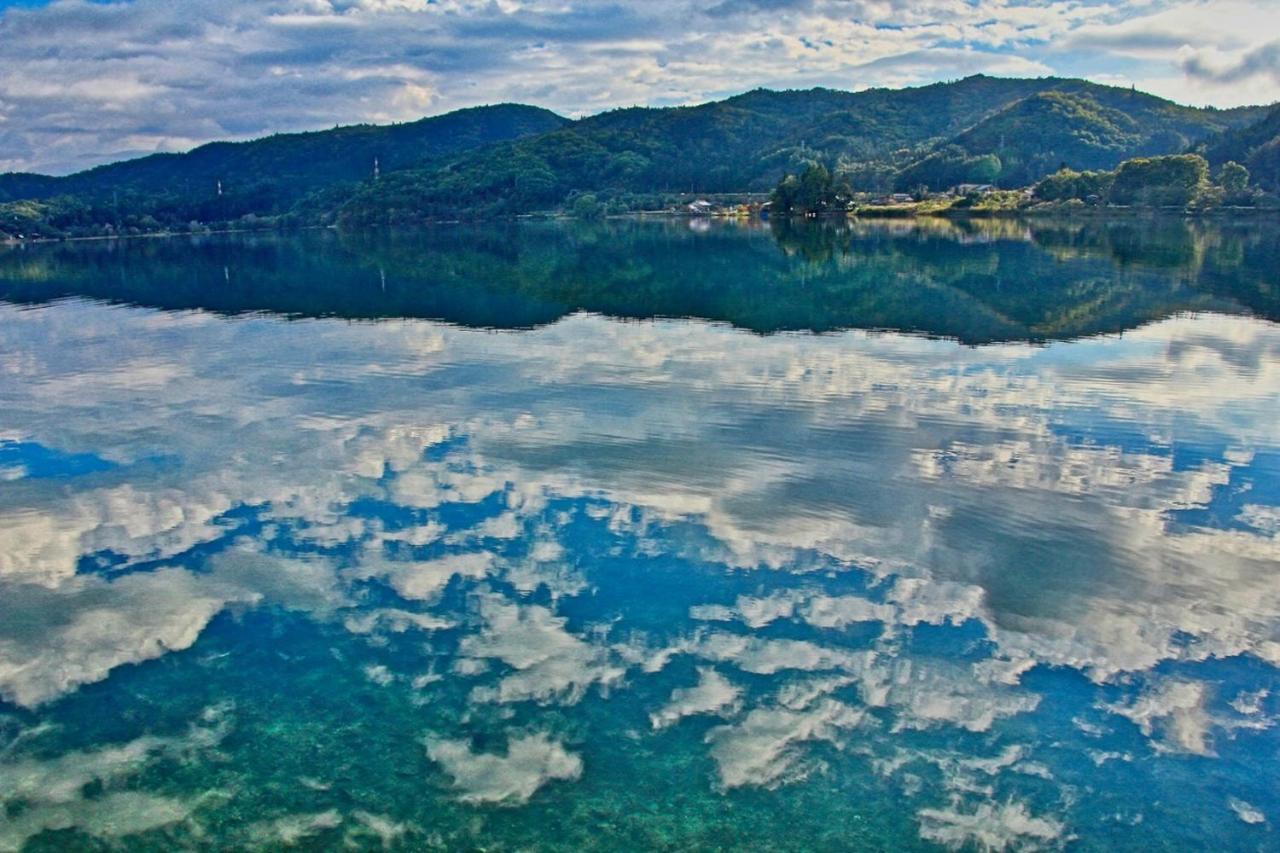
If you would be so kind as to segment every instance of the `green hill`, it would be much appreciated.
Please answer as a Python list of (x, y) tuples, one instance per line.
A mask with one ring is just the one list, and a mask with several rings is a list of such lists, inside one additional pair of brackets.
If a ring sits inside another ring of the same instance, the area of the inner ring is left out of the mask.
[(969, 128), (901, 172), (896, 185), (905, 190), (922, 184), (936, 190), (966, 182), (995, 183), (1009, 188), (1029, 185), (1064, 166), (1077, 170), (1107, 170), (1130, 158), (1182, 152), (1198, 141), (1258, 116), (1258, 109), (1218, 111), (1185, 107), (1141, 92), (1064, 81), (1062, 86), (1029, 96)]
[(0, 175), (0, 202), (23, 200), (44, 201), (65, 195), (91, 207), (108, 205), (170, 221), (229, 219), (248, 213), (267, 215), (283, 213), (310, 193), (371, 177), (375, 158), (384, 173), (415, 166), (481, 146), (554, 129), (569, 121), (549, 111), (524, 105), (506, 104), (461, 110), (408, 123), (387, 126), (355, 125), (308, 133), (279, 134), (243, 143), (215, 142), (182, 154), (159, 154), (103, 166), (64, 177), (18, 174)]

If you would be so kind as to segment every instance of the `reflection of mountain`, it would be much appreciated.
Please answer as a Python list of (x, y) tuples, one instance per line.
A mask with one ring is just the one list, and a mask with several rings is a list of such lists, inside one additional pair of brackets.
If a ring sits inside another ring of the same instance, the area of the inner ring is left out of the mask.
[(1280, 263), (1275, 235), (1258, 230), (1200, 229), (1178, 222), (1102, 225), (861, 225), (840, 228), (776, 223), (773, 230), (719, 226), (697, 234), (682, 225), (633, 222), (594, 226), (550, 224), (447, 228), (401, 233), (340, 236), (327, 232), (305, 232), (289, 236), (206, 238), (114, 243), (61, 244), (0, 254), (0, 299), (30, 304), (72, 295), (164, 308), (358, 318), (425, 317), (471, 326), (521, 328), (545, 324), (577, 310), (628, 318), (691, 316), (723, 321), (758, 332), (860, 328), (896, 329), (957, 338), (967, 343), (1057, 339), (1124, 330), (1183, 311), (1206, 310), (1280, 317), (1280, 303), (1270, 278)]

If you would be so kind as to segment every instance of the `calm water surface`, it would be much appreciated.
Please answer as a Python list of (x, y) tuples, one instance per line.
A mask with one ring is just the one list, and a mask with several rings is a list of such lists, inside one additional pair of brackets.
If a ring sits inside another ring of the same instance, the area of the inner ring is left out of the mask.
[(1280, 228), (1193, 228), (1176, 222), (1111, 225), (865, 226), (843, 229), (652, 224), (454, 228), (400, 235), (182, 239), (0, 249), (0, 850), (286, 847), (384, 849), (1280, 849)]

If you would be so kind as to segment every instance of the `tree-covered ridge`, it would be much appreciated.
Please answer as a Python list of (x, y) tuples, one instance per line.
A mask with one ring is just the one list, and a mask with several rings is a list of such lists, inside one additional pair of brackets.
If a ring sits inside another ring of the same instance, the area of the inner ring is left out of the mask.
[(1067, 86), (1033, 94), (967, 129), (899, 173), (896, 186), (904, 191), (920, 186), (938, 190), (961, 183), (991, 183), (1006, 187), (1028, 186), (1065, 165), (1077, 170), (1112, 169), (1125, 159), (1183, 152), (1200, 140), (1258, 115), (1258, 111), (1209, 111), (1183, 107), (1136, 91), (1093, 86)]
[(372, 178), (376, 158), (380, 171), (393, 172), (515, 137), (542, 133), (564, 125), (568, 120), (544, 109), (522, 105), (508, 104), (462, 110), (409, 123), (390, 125), (352, 125), (324, 131), (275, 135), (246, 142), (214, 142), (182, 154), (159, 154), (106, 165), (65, 177), (13, 174), (0, 175), (0, 202), (74, 199), (74, 205), (118, 208), (128, 214), (145, 214), (161, 220), (226, 219), (250, 213), (262, 216), (284, 213), (310, 193)]
[(1166, 132), (1168, 127), (1144, 128), (1139, 120), (1120, 110), (1103, 106), (1091, 97), (1060, 92), (1048, 92), (1031, 96), (958, 136), (954, 142), (971, 154), (989, 154), (1000, 158), (1000, 168), (994, 182), (1007, 186), (1025, 186), (1063, 162), (1069, 162), (1085, 169), (1108, 168), (1121, 158), (1139, 153), (1153, 134)]
[(101, 193), (212, 190), (220, 180), (226, 189), (268, 181), (298, 195), (335, 181), (364, 179), (371, 174), (375, 156), (384, 171), (393, 171), (496, 142), (551, 130), (570, 121), (545, 109), (519, 104), (503, 104), (460, 110), (407, 123), (388, 125), (349, 125), (322, 131), (276, 134), (247, 142), (213, 142), (181, 154), (158, 154), (102, 166), (61, 178), (20, 174), (0, 175), (0, 199), (37, 198), (70, 193), (93, 196)]

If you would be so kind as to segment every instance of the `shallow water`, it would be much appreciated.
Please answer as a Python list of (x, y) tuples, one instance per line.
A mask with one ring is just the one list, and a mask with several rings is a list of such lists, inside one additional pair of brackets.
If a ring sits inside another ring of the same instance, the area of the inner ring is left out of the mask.
[(404, 235), (223, 238), (33, 247), (0, 253), (0, 849), (301, 847), (547, 849), (1276, 849), (1280, 804), (1280, 285), (1276, 228), (1200, 229), (1177, 223), (1108, 226), (873, 226), (807, 229), (628, 223), (443, 229)]

